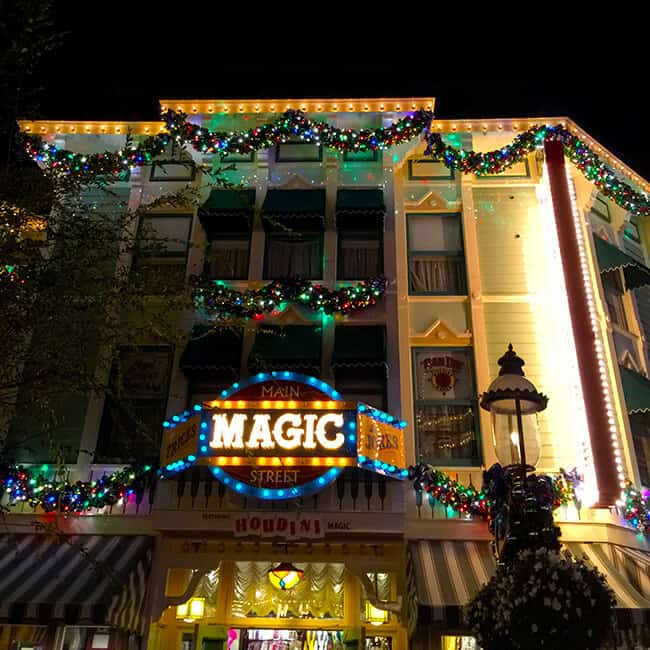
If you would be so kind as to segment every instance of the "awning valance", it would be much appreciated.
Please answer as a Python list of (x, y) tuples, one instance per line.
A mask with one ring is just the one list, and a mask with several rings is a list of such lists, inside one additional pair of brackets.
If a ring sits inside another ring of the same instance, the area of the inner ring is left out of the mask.
[(623, 366), (619, 366), (621, 377), (623, 390), (628, 414), (645, 413), (650, 412), (650, 380), (638, 373), (628, 369)]
[(381, 228), (386, 208), (384, 202), (383, 191), (377, 187), (373, 189), (341, 189), (337, 192), (336, 215), (338, 229), (360, 230)]
[(180, 368), (188, 374), (200, 371), (237, 375), (240, 369), (242, 345), (242, 333), (239, 329), (225, 328), (213, 331), (206, 327), (195, 327), (180, 360)]
[(307, 190), (288, 190), (272, 189), (267, 192), (262, 209), (264, 217), (263, 222), (266, 230), (284, 230), (288, 228), (296, 230), (322, 230), (325, 214), (325, 190), (321, 189)]
[[(456, 541), (429, 540), (410, 543), (409, 547), (417, 591), (418, 603), (420, 607), (419, 622), (433, 623), (459, 619), (457, 610), (467, 604), (496, 571), (496, 564), (488, 541)], [(615, 593), (618, 610), (629, 610), (631, 622), (644, 616), (650, 608), (650, 555), (641, 551), (613, 544), (591, 542), (563, 544), (576, 558), (585, 558), (606, 576), (609, 585)]]
[(378, 367), (386, 363), (386, 337), (385, 326), (340, 326), (335, 328), (335, 342), (332, 363), (332, 367)]
[(256, 335), (255, 342), (248, 361), (249, 368), (255, 370), (276, 369), (299, 370), (309, 370), (318, 374), (320, 370), (321, 358), (321, 331), (319, 327), (292, 325), (284, 327), (265, 327)]
[(43, 534), (13, 535), (0, 535), (0, 620), (12, 624), (47, 624), (60, 621), (70, 625), (109, 625), (141, 633), (144, 622), (142, 617), (150, 560), (152, 538), (147, 536), (70, 536), (63, 539)]
[(650, 269), (635, 260), (617, 247), (599, 237), (594, 237), (595, 246), (600, 272), (604, 273), (619, 269), (623, 271), (626, 289), (630, 290), (639, 287), (650, 285)]
[(209, 238), (212, 239), (218, 233), (246, 232), (250, 230), (255, 202), (255, 189), (230, 190), (222, 189), (220, 190), (212, 190), (207, 200), (199, 209), (199, 218)]

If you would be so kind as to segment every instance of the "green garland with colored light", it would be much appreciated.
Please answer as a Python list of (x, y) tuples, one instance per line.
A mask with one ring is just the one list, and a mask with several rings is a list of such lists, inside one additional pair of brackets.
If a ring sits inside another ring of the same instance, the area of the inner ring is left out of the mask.
[(207, 280), (199, 278), (194, 279), (193, 301), (196, 308), (211, 318), (262, 318), (264, 314), (272, 313), (281, 309), (281, 305), (288, 302), (303, 306), (315, 312), (346, 315), (364, 310), (374, 305), (385, 292), (387, 283), (383, 275), (363, 281), (355, 285), (332, 290), (322, 285), (298, 278), (288, 278), (274, 281), (258, 289), (240, 291), (230, 288), (221, 281)]
[(295, 138), (345, 152), (385, 149), (410, 140), (423, 132), (428, 145), (426, 154), (463, 173), (484, 174), (497, 174), (522, 161), (526, 156), (549, 140), (561, 141), (567, 156), (587, 178), (620, 207), (638, 216), (650, 215), (650, 200), (618, 177), (588, 145), (562, 126), (539, 125), (518, 135), (511, 144), (490, 152), (482, 153), (460, 149), (444, 143), (440, 134), (429, 131), (432, 113), (420, 110), (386, 127), (359, 130), (338, 128), (323, 121), (313, 121), (300, 111), (288, 111), (275, 121), (239, 132), (215, 132), (189, 121), (185, 114), (169, 110), (162, 115), (168, 132), (148, 137), (137, 145), (129, 136), (124, 147), (117, 152), (86, 154), (74, 153), (45, 142), (39, 135), (23, 134), (23, 143), (30, 157), (58, 173), (82, 178), (92, 175), (119, 176), (134, 167), (150, 164), (155, 157), (163, 154), (171, 140), (181, 145), (188, 144), (201, 153), (242, 154), (270, 147)]
[(429, 132), (424, 135), (428, 145), (425, 154), (444, 163), (448, 168), (479, 175), (502, 173), (513, 165), (523, 161), (534, 150), (542, 147), (546, 141), (558, 141), (563, 144), (565, 155), (572, 161), (585, 177), (595, 185), (602, 193), (624, 209), (638, 216), (650, 216), (650, 201), (646, 195), (636, 191), (627, 183), (619, 179), (612, 169), (585, 143), (567, 129), (561, 126), (540, 125), (531, 128), (517, 136), (512, 143), (499, 149), (483, 153), (458, 149), (444, 143), (440, 134)]
[(638, 530), (642, 534), (650, 534), (650, 490), (638, 490), (631, 482), (627, 481), (621, 500), (618, 505), (622, 512), (623, 517), (627, 524)]
[[(476, 488), (472, 483), (465, 485), (443, 472), (429, 465), (423, 463), (409, 468), (409, 479), (413, 484), (418, 500), (426, 493), (431, 502), (437, 502), (457, 513), (463, 515), (470, 515), (485, 519), (490, 516), (490, 501), (485, 490)], [(579, 486), (579, 480), (575, 472), (569, 473), (561, 470), (559, 476), (553, 477), (553, 509), (571, 503), (576, 503)]]
[(145, 491), (152, 483), (155, 473), (151, 466), (129, 466), (92, 481), (80, 481), (72, 482), (52, 476), (47, 465), (42, 466), (37, 473), (20, 465), (0, 466), (0, 491), (5, 494), (9, 505), (13, 506), (22, 503), (26, 503), (33, 508), (40, 508), (47, 512), (79, 513), (132, 502), (140, 503)]

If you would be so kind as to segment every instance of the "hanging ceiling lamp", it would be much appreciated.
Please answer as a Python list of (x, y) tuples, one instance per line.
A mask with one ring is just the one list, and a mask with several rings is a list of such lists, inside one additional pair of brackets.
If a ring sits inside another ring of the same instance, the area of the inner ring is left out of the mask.
[(292, 589), (299, 583), (305, 573), (288, 562), (282, 562), (274, 568), (268, 570), (267, 572), (269, 580), (274, 587), (283, 591)]

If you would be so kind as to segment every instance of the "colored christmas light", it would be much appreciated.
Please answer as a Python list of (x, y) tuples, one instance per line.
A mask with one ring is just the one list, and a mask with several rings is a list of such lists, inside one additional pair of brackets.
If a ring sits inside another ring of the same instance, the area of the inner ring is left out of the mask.
[(26, 503), (33, 508), (41, 507), (46, 513), (56, 511), (66, 513), (77, 514), (94, 509), (101, 509), (132, 499), (139, 504), (146, 488), (150, 486), (155, 473), (150, 465), (129, 466), (95, 480), (70, 482), (66, 479), (48, 477), (45, 473), (48, 469), (46, 465), (42, 466), (39, 473), (19, 465), (0, 466), (0, 491), (6, 495), (9, 505), (15, 505), (19, 503)]
[(332, 289), (298, 278), (287, 278), (273, 281), (259, 289), (248, 290), (243, 292), (230, 288), (222, 282), (200, 278), (194, 278), (193, 302), (195, 306), (207, 316), (213, 318), (230, 318), (234, 317), (257, 318), (278, 310), (281, 304), (289, 302), (304, 306), (315, 312), (349, 314), (370, 308), (385, 293), (387, 282), (383, 275), (360, 282), (354, 286)]
[[(475, 516), (484, 519), (489, 518), (490, 504), (487, 493), (481, 489), (477, 489), (470, 481), (469, 485), (464, 485), (447, 474), (429, 465), (422, 463), (418, 465), (410, 467), (408, 478), (412, 483), (417, 496), (417, 500), (421, 502), (422, 493), (426, 493), (432, 503), (436, 501), (458, 514)], [(573, 474), (561, 471), (559, 476), (553, 478), (553, 508), (575, 502), (575, 490), (579, 487)]]
[(626, 523), (637, 530), (644, 535), (650, 533), (650, 491), (646, 490), (640, 490), (634, 486), (631, 482), (627, 481), (621, 500), (617, 505), (622, 513), (623, 518)]

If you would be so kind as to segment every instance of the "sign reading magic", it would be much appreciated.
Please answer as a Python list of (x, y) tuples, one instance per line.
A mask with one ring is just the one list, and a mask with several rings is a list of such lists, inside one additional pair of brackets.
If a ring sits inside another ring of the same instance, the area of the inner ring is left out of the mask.
[(311, 494), (331, 483), (346, 466), (358, 466), (402, 480), (406, 475), (403, 430), (406, 423), (362, 403), (345, 402), (333, 388), (319, 379), (286, 371), (258, 374), (223, 391), (217, 399), (199, 404), (163, 423), (164, 433), (161, 451), (161, 465), (164, 475), (172, 474), (195, 464), (210, 466), (214, 476), (234, 491), (264, 499), (285, 499)]

